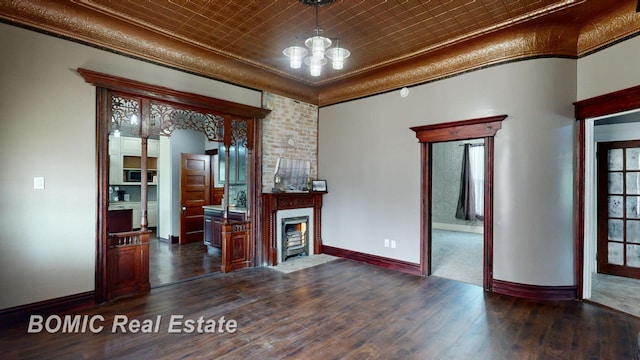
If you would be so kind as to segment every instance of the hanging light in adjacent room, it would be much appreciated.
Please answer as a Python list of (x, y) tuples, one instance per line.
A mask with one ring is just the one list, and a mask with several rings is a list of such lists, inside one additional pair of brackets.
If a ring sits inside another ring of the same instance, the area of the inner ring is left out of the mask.
[[(345, 58), (350, 57), (350, 52), (346, 49), (339, 47), (339, 38), (329, 38), (322, 35), (322, 30), (319, 25), (318, 18), (318, 7), (335, 2), (335, 0), (299, 0), (303, 5), (315, 6), (316, 16), (316, 26), (311, 37), (307, 38), (304, 42), (306, 48), (299, 46), (292, 46), (284, 49), (283, 54), (289, 58), (290, 62), (290, 67), (296, 69), (300, 68), (303, 62), (309, 67), (311, 76), (317, 77), (321, 75), (322, 68), (327, 62), (326, 58), (331, 59), (333, 69), (338, 70), (343, 69)], [(332, 40), (336, 40), (336, 47), (330, 48), (332, 44)], [(311, 51), (311, 55), (307, 56), (309, 53), (308, 47)]]

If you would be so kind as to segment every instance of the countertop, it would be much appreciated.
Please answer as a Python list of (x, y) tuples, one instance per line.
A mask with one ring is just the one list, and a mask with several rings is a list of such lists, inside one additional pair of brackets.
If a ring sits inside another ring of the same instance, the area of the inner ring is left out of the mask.
[[(231, 212), (245, 214), (247, 210), (246, 208), (234, 207), (230, 206), (229, 208), (229, 212)], [(223, 211), (223, 209), (222, 205), (206, 205), (202, 207), (206, 210), (214, 210)]]

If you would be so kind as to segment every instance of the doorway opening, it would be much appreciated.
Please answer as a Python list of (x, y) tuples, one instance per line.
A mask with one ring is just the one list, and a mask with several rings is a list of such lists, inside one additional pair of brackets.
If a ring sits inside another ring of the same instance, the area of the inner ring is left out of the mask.
[(485, 290), (492, 291), (493, 273), (493, 189), (494, 167), (494, 137), (507, 115), (497, 116), (415, 127), (412, 128), (421, 144), (421, 251), (420, 270), (422, 275), (433, 275), (433, 238), (432, 234), (434, 194), (433, 183), (433, 148), (435, 143), (461, 140), (482, 139), (484, 143), (483, 186), (482, 221), (483, 225), (482, 256), (482, 285)]
[[(639, 259), (640, 238), (638, 234), (640, 221), (633, 205), (640, 195), (637, 184), (640, 164), (633, 163), (635, 157), (626, 155), (626, 150), (634, 153), (634, 140), (640, 139), (640, 111), (634, 110), (590, 119), (585, 122), (585, 177), (584, 272), (584, 285), (583, 298), (587, 300), (640, 317), (640, 279), (624, 275), (629, 271), (636, 274), (640, 272)], [(615, 155), (622, 155), (622, 164), (614, 159)], [(609, 210), (609, 199), (612, 203)]]
[(432, 256), (431, 274), (437, 276), (476, 285), (483, 286), (483, 281), (484, 195), (484, 139), (473, 139), (471, 140), (442, 142), (434, 143), (432, 147), (432, 215), (431, 220)]

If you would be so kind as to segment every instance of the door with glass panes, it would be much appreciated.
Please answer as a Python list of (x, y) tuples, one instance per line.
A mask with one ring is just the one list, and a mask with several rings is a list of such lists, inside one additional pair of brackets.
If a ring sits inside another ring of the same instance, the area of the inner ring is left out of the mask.
[(608, 142), (598, 143), (597, 161), (598, 185), (598, 251), (597, 256), (598, 272), (608, 274), (640, 279), (640, 140), (628, 141)]

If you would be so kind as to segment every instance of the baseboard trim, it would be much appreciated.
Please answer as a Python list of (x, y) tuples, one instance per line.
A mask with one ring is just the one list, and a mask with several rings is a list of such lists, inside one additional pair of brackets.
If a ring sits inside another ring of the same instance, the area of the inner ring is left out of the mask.
[(46, 315), (63, 314), (90, 308), (95, 306), (95, 291), (90, 291), (71, 295), (42, 301), (0, 310), (0, 323), (10, 325), (14, 325), (27, 324), (29, 319), (32, 314)]
[(322, 248), (322, 252), (326, 254), (373, 265), (388, 269), (421, 276), (420, 265), (415, 263), (406, 262), (400, 260), (387, 258), (355, 251), (344, 249), (323, 245)]
[(577, 300), (577, 286), (545, 286), (522, 284), (499, 280), (492, 280), (492, 291), (500, 294), (523, 298), (535, 300), (551, 300), (556, 301)]

